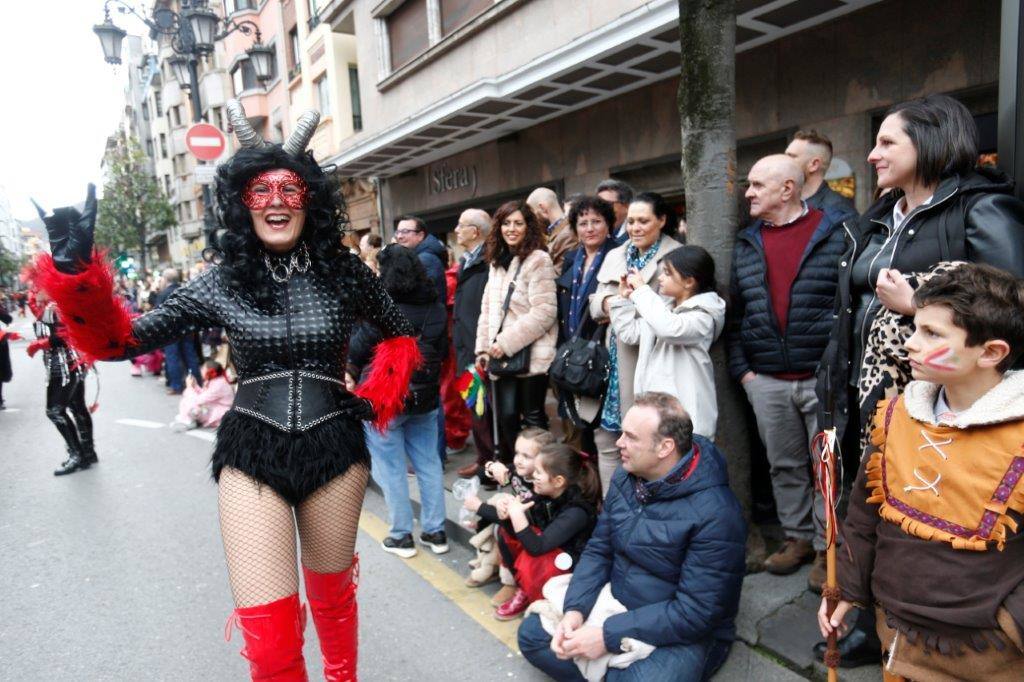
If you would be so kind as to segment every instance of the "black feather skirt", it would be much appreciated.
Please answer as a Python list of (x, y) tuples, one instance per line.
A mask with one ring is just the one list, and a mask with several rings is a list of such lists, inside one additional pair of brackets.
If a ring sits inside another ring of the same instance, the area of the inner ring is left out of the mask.
[(344, 474), (352, 464), (370, 464), (362, 422), (343, 416), (336, 417), (305, 431), (293, 433), (286, 432), (252, 417), (230, 410), (225, 415), (217, 432), (216, 443), (211, 463), (213, 479), (217, 481), (223, 467), (232, 467), (267, 485), (293, 506), (299, 504), (312, 493), (336, 477)]

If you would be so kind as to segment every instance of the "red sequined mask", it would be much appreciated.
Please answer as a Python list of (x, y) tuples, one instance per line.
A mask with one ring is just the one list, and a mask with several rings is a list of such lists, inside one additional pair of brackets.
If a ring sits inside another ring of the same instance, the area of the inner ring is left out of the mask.
[(262, 172), (251, 179), (242, 194), (242, 203), (251, 210), (262, 210), (270, 207), (276, 197), (280, 198), (282, 204), (289, 208), (297, 210), (306, 209), (309, 193), (307, 185), (297, 173), (288, 169), (274, 169)]

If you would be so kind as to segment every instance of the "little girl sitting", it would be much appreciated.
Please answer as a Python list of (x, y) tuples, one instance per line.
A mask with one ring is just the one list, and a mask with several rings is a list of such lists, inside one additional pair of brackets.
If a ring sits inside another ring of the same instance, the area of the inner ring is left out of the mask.
[[(478, 514), (485, 524), (503, 525), (509, 533), (513, 532), (512, 527), (508, 520), (508, 503), (514, 496), (526, 502), (534, 498), (533, 488), (534, 462), (542, 447), (554, 442), (555, 438), (549, 431), (536, 427), (531, 427), (521, 431), (515, 442), (514, 470), (510, 472), (506, 466), (499, 462), (489, 462), (485, 467), (485, 474), (503, 486), (511, 485), (512, 494), (502, 492), (495, 494), (484, 503), (478, 496), (468, 497), (464, 502), (465, 508)], [(511, 573), (511, 562), (503, 562), (501, 574), (503, 586), (491, 601), (496, 606), (502, 604), (516, 593), (516, 585)], [(478, 587), (491, 580), (470, 580), (466, 584), (472, 587)]]
[(499, 545), (503, 544), (503, 560), (507, 551), (519, 589), (510, 599), (497, 608), (495, 616), (498, 620), (511, 620), (521, 615), (532, 602), (541, 599), (543, 586), (553, 576), (571, 573), (595, 527), (601, 496), (600, 482), (596, 471), (584, 456), (565, 444), (552, 443), (543, 447), (534, 462), (534, 498), (529, 502), (513, 497), (507, 504), (511, 534), (503, 526), (499, 531)]
[(610, 310), (611, 325), (620, 342), (640, 346), (634, 384), (635, 395), (647, 392), (663, 392), (677, 397), (692, 419), (693, 432), (712, 440), (716, 437), (717, 405), (713, 366), (708, 349), (722, 332), (725, 324), (726, 303), (715, 291), (715, 263), (709, 253), (699, 246), (686, 245), (664, 256), (659, 277), (659, 293), (655, 292), (638, 273), (629, 273), (620, 284), (620, 296), (612, 299)]
[(203, 365), (204, 386), (200, 387), (196, 386), (194, 379), (189, 375), (186, 380), (186, 386), (179, 403), (179, 413), (170, 426), (172, 430), (180, 432), (201, 427), (216, 428), (224, 415), (231, 408), (234, 398), (234, 390), (227, 380), (223, 367), (215, 360), (207, 360)]

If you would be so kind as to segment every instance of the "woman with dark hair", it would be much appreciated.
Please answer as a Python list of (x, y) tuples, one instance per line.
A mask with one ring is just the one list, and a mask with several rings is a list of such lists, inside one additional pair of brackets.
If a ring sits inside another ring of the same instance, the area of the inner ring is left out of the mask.
[[(561, 273), (556, 282), (558, 298), (559, 345), (577, 336), (581, 338), (600, 338), (603, 342), (604, 328), (589, 314), (589, 301), (597, 286), (597, 275), (608, 253), (617, 246), (611, 232), (615, 223), (614, 208), (610, 203), (596, 196), (574, 195), (573, 204), (568, 216), (570, 227), (577, 236), (580, 246), (566, 254)], [(600, 408), (600, 401), (580, 398), (559, 391), (559, 411), (562, 416), (574, 415), (569, 426), (572, 431), (579, 429), (578, 445), (583, 451), (593, 452), (593, 425)]]
[[(598, 284), (590, 303), (591, 318), (600, 323), (610, 321), (612, 306), (627, 304), (627, 276), (636, 274), (657, 293), (659, 288), (657, 277), (661, 261), (671, 252), (684, 246), (674, 239), (678, 229), (678, 217), (660, 194), (649, 192), (636, 195), (629, 205), (626, 222), (627, 241), (608, 253), (597, 275)], [(622, 407), (627, 408), (633, 404), (635, 376), (639, 350), (637, 344), (628, 344), (619, 339), (613, 330), (609, 329), (607, 342), (612, 364), (612, 369), (595, 437), (598, 454), (598, 466), (603, 490), (607, 491), (612, 476), (620, 461), (618, 448), (615, 444), (621, 432)]]
[[(913, 291), (929, 273), (954, 261), (984, 262), (1024, 278), (1024, 205), (1012, 194), (1013, 182), (994, 168), (975, 168), (978, 155), (978, 130), (965, 105), (946, 95), (934, 95), (893, 106), (883, 121), (868, 160), (876, 169), (878, 185), (884, 192), (859, 219), (846, 220), (847, 248), (840, 261), (834, 325), (818, 374), (819, 429), (836, 428), (851, 481), (857, 473), (863, 436), (878, 402), (901, 391), (910, 374), (903, 343), (912, 331)], [(839, 646), (845, 663), (877, 660), (879, 644), (874, 632), (874, 614), (864, 610), (857, 626)]]
[(484, 290), (476, 337), (477, 366), (483, 375), (491, 361), (514, 356), (523, 349), (529, 348), (528, 366), (522, 374), (515, 376), (492, 377), (498, 416), (500, 442), (498, 456), (501, 462), (511, 467), (516, 436), (523, 427), (533, 426), (548, 429), (549, 422), (544, 407), (548, 382), (547, 372), (554, 357), (557, 334), (557, 307), (554, 266), (544, 244), (544, 230), (526, 201), (511, 201), (502, 205), (494, 215), (493, 224), (485, 245), (485, 258), (490, 264), (487, 283)]
[[(412, 464), (420, 491), (421, 513), (421, 543), (430, 547), (436, 555), (447, 552), (442, 461), (437, 456), (438, 439), (437, 420), (439, 405), (441, 367), (447, 351), (447, 314), (443, 303), (437, 299), (437, 290), (414, 251), (393, 243), (378, 253), (381, 282), (385, 290), (412, 325), (424, 363), (412, 375), (410, 389), (402, 411), (382, 433), (367, 422), (365, 431), (372, 462), (371, 474), (384, 493), (391, 524), (389, 536), (382, 541), (384, 551), (409, 559), (417, 553), (413, 537), (413, 512), (409, 496), (406, 461)], [(348, 370), (352, 377), (365, 379), (375, 347), (382, 339), (382, 333), (371, 323), (363, 323), (354, 334), (349, 351)]]
[[(38, 283), (57, 304), (70, 342), (87, 360), (127, 358), (167, 344), (197, 329), (221, 326), (230, 340), (239, 378), (234, 405), (222, 418), (211, 467), (219, 488), (220, 523), (235, 606), (231, 621), (242, 629), (252, 679), (306, 680), (302, 650), (304, 617), (299, 603), (296, 535), (300, 541), (304, 581), (328, 680), (355, 680), (358, 630), (355, 542), (370, 462), (361, 421), (374, 418), (382, 431), (403, 406), (411, 375), (420, 359), (411, 327), (370, 270), (340, 244), (346, 220), (341, 192), (305, 149), (320, 118), (314, 111), (303, 115), (285, 144), (266, 144), (249, 123), (238, 101), (230, 100), (227, 111), (242, 148), (218, 170), (217, 195), (221, 231), (218, 263), (178, 289), (154, 311), (134, 319), (113, 295), (112, 268), (92, 246), (96, 206), (94, 186), (90, 185), (83, 215), (73, 208), (59, 209), (45, 220), (52, 252), (38, 258)], [(370, 375), (354, 394), (345, 390), (343, 379), (350, 332), (357, 319), (373, 321), (388, 339), (378, 344)]]
[(693, 432), (714, 440), (717, 422), (717, 404), (713, 365), (708, 350), (724, 329), (726, 305), (715, 289), (715, 264), (710, 254), (700, 246), (685, 245), (665, 255), (661, 262), (657, 294), (644, 280), (640, 273), (627, 275), (625, 302), (611, 306), (611, 324), (617, 338), (623, 343), (638, 346), (639, 350), (633, 388), (636, 395), (653, 391), (666, 393), (677, 397), (693, 421)]

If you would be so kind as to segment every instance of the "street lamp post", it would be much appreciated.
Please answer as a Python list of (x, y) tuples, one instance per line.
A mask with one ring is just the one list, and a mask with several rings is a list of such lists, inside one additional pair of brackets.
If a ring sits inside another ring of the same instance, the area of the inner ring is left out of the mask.
[[(169, 60), (175, 78), (179, 85), (189, 91), (194, 124), (203, 120), (198, 73), (198, 61), (214, 51), (214, 43), (237, 31), (254, 37), (254, 43), (246, 52), (258, 80), (263, 83), (271, 77), (273, 50), (262, 44), (262, 36), (258, 25), (249, 20), (238, 21), (220, 17), (207, 6), (206, 0), (181, 0), (181, 13), (162, 7), (154, 11), (151, 19), (122, 0), (106, 0), (104, 4), (104, 23), (93, 26), (93, 30), (99, 38), (106, 62), (113, 64), (121, 64), (121, 44), (127, 33), (111, 21), (110, 6), (114, 5), (121, 14), (130, 13), (144, 22), (151, 29), (151, 37), (157, 34), (171, 36), (171, 46), (175, 53)], [(204, 184), (202, 190), (204, 209), (204, 234), (207, 247), (216, 247), (216, 225), (212, 207), (212, 193), (208, 184)]]

